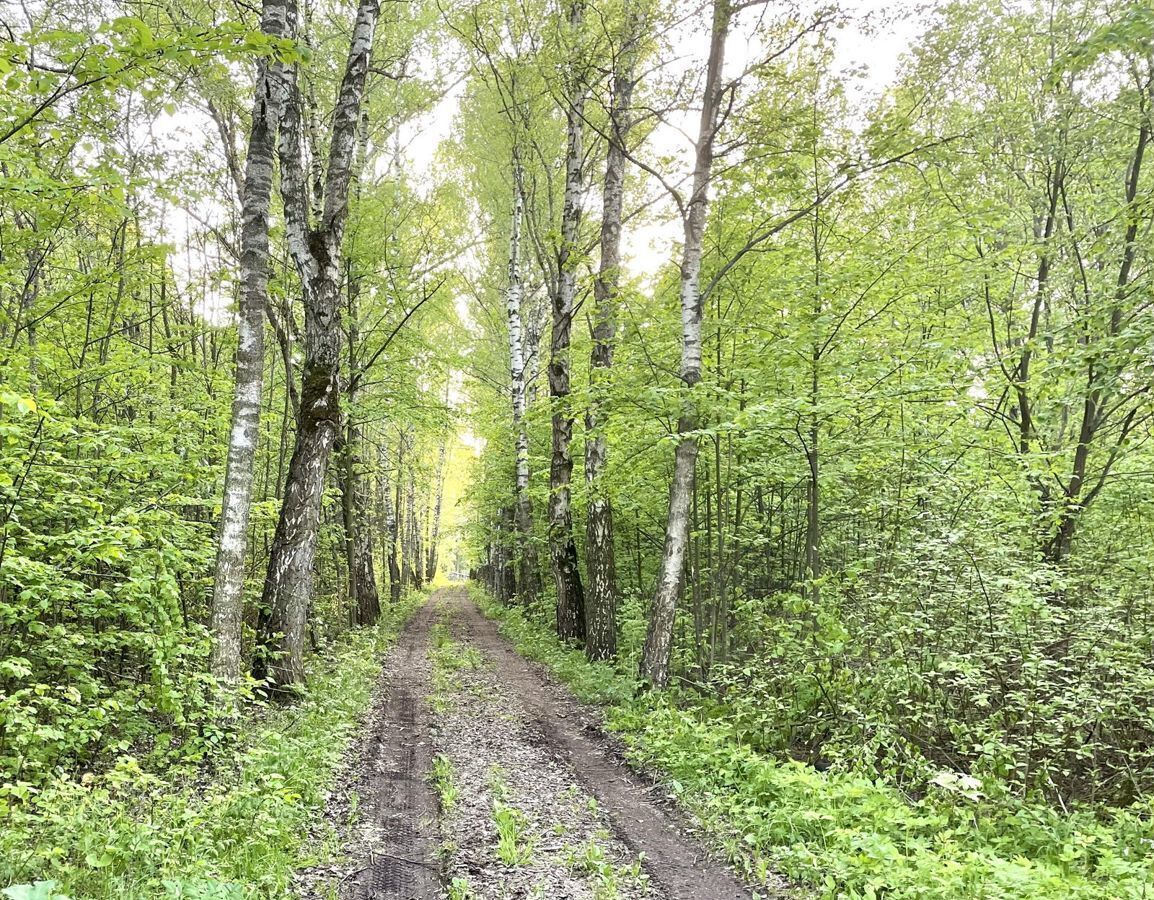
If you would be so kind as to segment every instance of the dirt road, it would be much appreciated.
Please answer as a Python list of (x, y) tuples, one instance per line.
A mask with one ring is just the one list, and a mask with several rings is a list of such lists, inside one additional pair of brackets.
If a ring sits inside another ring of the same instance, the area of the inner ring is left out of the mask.
[(340, 896), (357, 900), (504, 900), (518, 897), (552, 900), (751, 900), (753, 894), (731, 871), (711, 858), (652, 786), (629, 771), (598, 730), (596, 712), (580, 703), (538, 667), (521, 658), (459, 588), (438, 591), (408, 625), (387, 661), (381, 690), (369, 720), (356, 787), (360, 808), (347, 850), (355, 863), (344, 877)]

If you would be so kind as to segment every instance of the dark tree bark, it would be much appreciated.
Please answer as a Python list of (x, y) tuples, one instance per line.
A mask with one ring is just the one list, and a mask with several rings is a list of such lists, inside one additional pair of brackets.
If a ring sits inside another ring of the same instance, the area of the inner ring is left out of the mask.
[(364, 445), (363, 428), (350, 417), (347, 423), (343, 458), (344, 468), (342, 483), (342, 507), (345, 542), (351, 597), (355, 603), (357, 625), (372, 625), (380, 616), (380, 601), (376, 581), (372, 549), (368, 488), (363, 469), (364, 465), (362, 456)]
[(406, 523), (403, 556), (403, 565), (407, 573), (408, 583), (418, 591), (423, 587), (423, 563), (420, 540), (420, 520), (416, 513), (416, 486), (415, 467), (410, 463), (407, 476), (406, 499)]
[(388, 452), (386, 436), (382, 433), (378, 459), (378, 495), (381, 506), (382, 532), (384, 551), (389, 573), (389, 585), (390, 601), (395, 605), (400, 599), (402, 585), (397, 553), (398, 531), (392, 484), (390, 482)]
[(312, 597), (314, 564), (323, 487), (333, 447), (340, 428), (340, 262), (361, 110), (379, 9), (379, 0), (360, 0), (334, 113), (320, 222), (309, 228), (309, 194), (301, 156), (302, 129), (300, 92), (294, 90), (288, 104), (281, 135), (282, 182), (288, 243), (302, 280), (305, 314), (305, 347), (296, 442), (289, 465), (283, 503), (271, 551), (262, 600), (261, 644), (266, 650), (259, 667), (279, 692), (286, 692), (302, 680), (307, 612)]
[(511, 550), (514, 530), (514, 515), (511, 507), (503, 507), (499, 512), (494, 558), (495, 574), (495, 593), (499, 600), (505, 603), (511, 602), (515, 595), (516, 586), (513, 554)]
[(443, 439), (440, 445), (435, 481), (435, 500), (432, 512), (429, 541), (426, 554), (427, 565), (426, 570), (426, 581), (430, 583), (435, 579), (438, 565), (438, 547), (441, 515), (444, 493), (444, 472), (447, 449), (446, 441)]
[(586, 413), (585, 474), (589, 498), (586, 528), (586, 558), (589, 586), (586, 602), (586, 656), (591, 660), (607, 660), (616, 656), (617, 600), (612, 504), (602, 479), (608, 456), (603, 399), (608, 383), (617, 329), (616, 307), (620, 278), (622, 217), (626, 163), (625, 143), (632, 123), (631, 102), (636, 81), (635, 70), (640, 27), (639, 16), (631, 7), (613, 77), (600, 239), (600, 264), (594, 284), (594, 307), (590, 377), (591, 399)]
[(395, 554), (399, 572), (399, 582), (402, 589), (412, 585), (411, 564), (406, 551), (407, 531), (407, 518), (404, 511), (404, 489), (409, 432), (407, 428), (399, 433), (398, 448), (395, 493)]
[[(573, 530), (571, 502), (572, 456), (571, 452), (574, 418), (570, 405), (570, 354), (572, 319), (574, 314), (583, 185), (583, 113), (586, 91), (581, 63), (573, 59), (571, 67), (566, 114), (567, 128), (566, 174), (555, 282), (552, 291), (552, 332), (548, 370), (552, 412), (552, 427), (548, 534), (552, 567), (557, 594), (556, 626), (558, 637), (567, 640), (584, 640), (586, 630), (583, 588)], [(569, 6), (569, 32), (577, 40), (583, 21), (583, 0), (576, 0)]]
[[(360, 312), (359, 308), (361, 277), (349, 260), (346, 267), (348, 330), (348, 409), (346, 413), (346, 430), (343, 456), (342, 509), (350, 593), (355, 605), (357, 625), (372, 625), (379, 619), (380, 601), (376, 580), (370, 511), (369, 485), (364, 468), (365, 440), (359, 405), (364, 373), (358, 370), (358, 353), (360, 345)], [(368, 142), (368, 115), (361, 111), (357, 152), (356, 198), (360, 197), (360, 171), (367, 156)]]

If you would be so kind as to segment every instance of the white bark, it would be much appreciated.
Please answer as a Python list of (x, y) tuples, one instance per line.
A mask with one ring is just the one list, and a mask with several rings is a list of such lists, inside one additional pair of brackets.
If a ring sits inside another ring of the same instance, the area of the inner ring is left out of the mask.
[[(269, 223), (275, 145), (287, 93), (286, 66), (280, 61), (261, 60), (258, 64), (252, 119), (241, 199), (241, 286), (235, 385), (217, 553), (212, 610), (213, 650), (210, 669), (224, 683), (233, 684), (239, 679), (241, 664), (241, 629), (243, 613), (246, 537), (250, 517), (254, 461), (259, 425), (264, 359), (264, 310), (268, 301)], [(265, 0), (262, 17), (262, 32), (277, 37), (290, 37), (295, 27), (296, 5), (282, 0)]]
[(364, 93), (379, 10), (379, 0), (361, 0), (358, 7), (346, 64), (334, 110), (321, 220), (309, 228), (307, 183), (301, 159), (301, 113), (299, 90), (290, 103), (286, 123), (293, 126), (282, 146), (282, 191), (286, 213), (286, 234), (301, 277), (304, 296), (306, 334), (298, 430), (262, 598), (267, 617), (262, 621), (262, 643), (271, 652), (261, 665), (279, 692), (302, 681), (305, 627), (313, 589), (313, 571), (324, 482), (340, 423), (340, 260)]
[(640, 676), (657, 688), (668, 684), (677, 598), (682, 590), (685, 552), (688, 539), (689, 512), (698, 448), (695, 433), (699, 422), (694, 389), (701, 377), (702, 363), (700, 273), (715, 139), (720, 120), (724, 53), (731, 17), (730, 0), (714, 0), (712, 33), (697, 141), (691, 194), (684, 219), (684, 238), (680, 274), (680, 296), (682, 335), (680, 376), (685, 388), (678, 425), (679, 438), (670, 493), (663, 552), (640, 667)]
[(514, 194), (510, 236), (506, 306), (509, 342), (513, 423), (516, 434), (515, 510), (514, 515), (517, 533), (521, 601), (528, 603), (537, 598), (540, 589), (538, 560), (533, 542), (532, 505), (529, 493), (530, 478), (528, 433), (525, 418), (527, 403), (527, 376), (521, 307), (523, 296), (521, 266), (524, 201), (521, 164), (515, 153), (513, 167)]

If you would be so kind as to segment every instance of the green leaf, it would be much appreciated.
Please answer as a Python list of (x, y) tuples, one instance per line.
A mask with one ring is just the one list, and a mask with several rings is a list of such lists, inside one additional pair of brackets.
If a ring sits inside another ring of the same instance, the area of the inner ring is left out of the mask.
[(32, 884), (25, 884), (13, 885), (3, 889), (0, 893), (9, 900), (71, 900), (67, 895), (59, 893), (55, 890), (58, 882), (51, 880), (46, 881), (38, 881)]

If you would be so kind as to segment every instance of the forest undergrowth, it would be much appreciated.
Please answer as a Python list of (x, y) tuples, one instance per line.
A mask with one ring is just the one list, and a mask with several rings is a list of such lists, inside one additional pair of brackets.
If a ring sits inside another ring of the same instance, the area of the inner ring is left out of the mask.
[(319, 815), (338, 766), (374, 690), (384, 654), (425, 595), (410, 591), (400, 604), (387, 608), (378, 625), (348, 632), (311, 660), (306, 686), (297, 705), (285, 706), (254, 700), (225, 724), (217, 723), (221, 739), (199, 761), (151, 767), (132, 755), (121, 755), (107, 771), (68, 774), (31, 789), (26, 801), (0, 810), (0, 882), (9, 884), (0, 894), (11, 900), (127, 900), (162, 897), (189, 900), (250, 900), (291, 897), (293, 871), (334, 854), (339, 847)]
[(12, 898), (284, 897), (293, 867), (323, 848), (307, 837), (333, 763), (372, 687), (378, 653), (421, 588), (444, 577), (483, 585), (509, 632), (605, 712), (634, 755), (702, 818), (735, 862), (756, 877), (774, 868), (832, 898), (1146, 898), (1154, 893), (1154, 20), (1149, 0), (956, 0), (883, 9), (872, 0), (467, 0), (56, 1), (0, 4), (0, 452), (0, 892)]
[(651, 775), (698, 818), (721, 852), (754, 881), (765, 881), (768, 872), (780, 872), (832, 899), (873, 900), (877, 898), (1070, 898), (1112, 900), (1147, 898), (1154, 884), (1154, 832), (1149, 801), (1112, 809), (1091, 805), (1062, 810), (1037, 800), (1021, 800), (1008, 786), (943, 772), (918, 791), (902, 790), (894, 784), (911, 773), (870, 770), (858, 764), (833, 764), (821, 772), (812, 765), (755, 749), (742, 725), (742, 710), (687, 682), (661, 694), (647, 692), (634, 673), (645, 621), (634, 612), (622, 614), (623, 643), (617, 664), (589, 662), (584, 654), (559, 640), (550, 625), (544, 603), (527, 609), (500, 604), (478, 587), (471, 595), (524, 655), (545, 664), (582, 699), (603, 708), (605, 727), (626, 743), (630, 760)]

